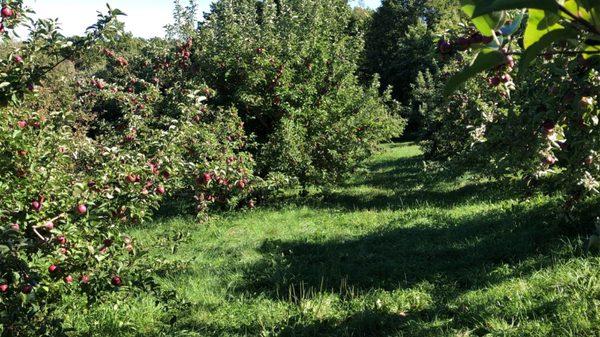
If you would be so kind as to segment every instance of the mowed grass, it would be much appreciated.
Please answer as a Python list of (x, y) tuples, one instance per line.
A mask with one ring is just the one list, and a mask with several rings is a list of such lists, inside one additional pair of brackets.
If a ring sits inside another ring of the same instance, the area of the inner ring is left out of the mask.
[(589, 230), (590, 224), (568, 224), (558, 215), (559, 201), (540, 196), (526, 202), (519, 199), (523, 193), (509, 183), (458, 176), (449, 171), (426, 172), (417, 146), (409, 144), (391, 145), (368, 163), (368, 168), (341, 186), (325, 193), (256, 210), (220, 215), (203, 224), (186, 217), (163, 219), (133, 233), (139, 244), (150, 247), (153, 258), (176, 262), (177, 266), (155, 272), (158, 282), (185, 303), (175, 310), (166, 308), (158, 298), (141, 294), (118, 306), (104, 305), (70, 318), (70, 322), (86, 335), (107, 336), (600, 336), (600, 257), (583, 254), (583, 239), (573, 233), (576, 226)]

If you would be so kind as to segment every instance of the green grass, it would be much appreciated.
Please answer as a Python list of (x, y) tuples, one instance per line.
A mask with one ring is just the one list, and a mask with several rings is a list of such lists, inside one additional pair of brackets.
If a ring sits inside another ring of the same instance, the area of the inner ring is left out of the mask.
[[(187, 303), (174, 314), (149, 295), (140, 295), (119, 306), (101, 306), (70, 319), (79, 330), (95, 336), (467, 336), (600, 336), (600, 258), (582, 254), (582, 239), (572, 234), (573, 224), (567, 224), (557, 215), (558, 201), (548, 197), (538, 196), (527, 202), (520, 201), (521, 190), (507, 182), (476, 179), (446, 171), (425, 172), (418, 147), (408, 144), (392, 145), (368, 163), (368, 171), (361, 172), (343, 185), (324, 194), (256, 210), (222, 215), (200, 224), (189, 218), (167, 218), (134, 232), (138, 243), (152, 248), (151, 254), (158, 259), (177, 262), (177, 267), (157, 272), (158, 282)], [(174, 244), (172, 238), (183, 233), (180, 243)]]

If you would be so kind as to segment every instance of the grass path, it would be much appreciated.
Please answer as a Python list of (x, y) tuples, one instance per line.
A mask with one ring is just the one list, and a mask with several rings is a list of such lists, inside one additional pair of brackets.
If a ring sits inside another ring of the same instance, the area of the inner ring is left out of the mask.
[[(170, 315), (153, 298), (143, 296), (118, 308), (101, 307), (86, 316), (87, 329), (100, 336), (438, 336), (600, 336), (600, 258), (582, 256), (582, 240), (564, 235), (564, 224), (552, 214), (556, 202), (543, 196), (526, 203), (519, 202), (519, 191), (494, 181), (472, 181), (466, 177), (457, 177), (450, 172), (424, 173), (418, 147), (408, 144), (392, 145), (368, 163), (369, 169), (323, 196), (281, 206), (223, 215), (203, 225), (186, 218), (166, 219), (134, 233), (139, 242), (150, 247), (155, 258), (177, 261), (179, 267), (159, 272), (159, 282), (190, 304), (181, 308), (176, 321), (169, 326)], [(173, 238), (180, 236), (179, 244), (173, 244)]]

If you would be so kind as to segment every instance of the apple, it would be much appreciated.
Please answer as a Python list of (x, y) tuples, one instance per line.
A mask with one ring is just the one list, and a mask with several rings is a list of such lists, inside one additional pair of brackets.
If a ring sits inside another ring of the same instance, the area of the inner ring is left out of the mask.
[(22, 120), (21, 120), (17, 122), (18, 127), (22, 129), (26, 128), (28, 124), (26, 121)]
[(165, 170), (166, 171), (164, 171), (160, 174), (162, 175), (164, 179), (168, 179), (170, 178), (170, 174), (169, 172)]
[(512, 77), (508, 74), (503, 74), (501, 77), (502, 84), (503, 83), (507, 83), (512, 81)]
[(104, 246), (106, 247), (110, 247), (112, 245), (113, 241), (110, 239), (105, 239), (103, 242)]
[(48, 270), (50, 273), (54, 273), (59, 271), (59, 267), (53, 264), (49, 266)]
[(594, 102), (594, 99), (591, 97), (581, 97), (579, 104), (582, 109), (585, 110), (586, 110), (593, 106)]
[(42, 207), (42, 203), (36, 200), (35, 200), (31, 202), (31, 206), (34, 211), (40, 211)]
[(90, 277), (89, 276), (84, 274), (80, 278), (80, 282), (83, 284), (88, 284), (90, 280)]
[(470, 40), (464, 37), (461, 37), (457, 39), (455, 43), (456, 44), (458, 49), (462, 51), (466, 50), (469, 48), (470, 44)]
[(67, 240), (65, 236), (59, 236), (56, 238), (56, 242), (61, 245), (62, 245), (66, 244)]
[(126, 176), (126, 181), (130, 183), (135, 183), (136, 181), (136, 176), (132, 174), (130, 174)]
[(252, 209), (255, 208), (255, 201), (251, 199), (251, 200), (248, 201), (248, 207)]
[(8, 18), (13, 16), (14, 15), (14, 11), (10, 8), (7, 6), (5, 4), (0, 12), (2, 17), (4, 18)]
[(64, 255), (67, 255), (68, 251), (68, 249), (64, 247), (61, 247), (59, 250), (60, 253)]
[(19, 231), (20, 229), (20, 225), (18, 223), (14, 223), (10, 225), (11, 230), (15, 231)]
[(548, 155), (543, 159), (543, 163), (547, 165), (553, 165), (558, 161), (552, 154)]
[(452, 45), (447, 41), (443, 39), (440, 39), (438, 43), (438, 48), (439, 52), (443, 54), (447, 54), (451, 52), (452, 50)]
[(164, 186), (161, 185), (156, 188), (156, 193), (160, 195), (164, 195), (166, 191), (164, 187)]
[(205, 183), (208, 183), (212, 181), (212, 177), (211, 173), (207, 172), (206, 171), (203, 175), (203, 176)]
[(51, 230), (55, 228), (55, 226), (53, 222), (52, 221), (48, 221), (44, 226), (46, 229)]
[(237, 182), (237, 187), (241, 189), (244, 189), (246, 185), (246, 182), (242, 180), (241, 180)]
[(81, 204), (77, 206), (77, 211), (80, 215), (84, 215), (87, 214), (87, 206), (85, 204)]
[(7, 284), (0, 284), (0, 293), (6, 293), (8, 291), (9, 287)]
[(495, 87), (501, 84), (501, 79), (497, 76), (495, 76), (488, 79), (488, 84), (489, 82), (490, 86)]
[(547, 135), (549, 135), (553, 133), (556, 125), (556, 123), (552, 121), (545, 121), (542, 125), (544, 132)]
[(122, 284), (122, 279), (118, 276), (114, 276), (111, 281), (112, 285), (117, 286), (121, 286)]
[(134, 249), (133, 245), (131, 244), (127, 244), (125, 247), (125, 248), (128, 252), (132, 252)]
[(22, 57), (23, 56), (18, 55), (14, 55), (13, 57), (13, 61), (18, 64), (22, 64), (24, 61)]
[(73, 281), (73, 277), (71, 275), (67, 275), (64, 279), (64, 280), (67, 284), (71, 284)]
[(28, 284), (26, 285), (25, 285), (21, 288), (21, 292), (25, 294), (30, 294), (32, 292), (33, 288), (33, 286)]

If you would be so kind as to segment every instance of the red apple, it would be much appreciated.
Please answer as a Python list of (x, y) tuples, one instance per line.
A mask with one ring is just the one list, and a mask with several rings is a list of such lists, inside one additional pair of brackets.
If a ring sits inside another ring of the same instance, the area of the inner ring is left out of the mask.
[(0, 293), (6, 293), (8, 291), (9, 287), (7, 284), (0, 284)]
[(48, 270), (50, 273), (54, 273), (58, 271), (59, 269), (59, 267), (53, 264), (54, 265), (50, 265), (48, 269)]
[(59, 236), (56, 238), (56, 242), (61, 245), (62, 245), (66, 244), (67, 240), (65, 236)]
[(543, 159), (543, 163), (547, 165), (554, 165), (558, 160), (552, 155), (548, 155)]
[(70, 275), (69, 275), (65, 277), (64, 280), (67, 284), (71, 284), (73, 281), (73, 277)]
[(30, 294), (32, 292), (33, 288), (34, 287), (28, 284), (26, 285), (25, 285), (21, 288), (21, 292), (25, 294)]
[(501, 84), (501, 80), (498, 76), (494, 76), (488, 79), (488, 84), (489, 82), (490, 86), (495, 87)]
[(114, 276), (111, 281), (112, 285), (117, 286), (121, 286), (122, 284), (122, 279), (118, 276)]
[(211, 182), (212, 181), (212, 177), (211, 173), (206, 172), (206, 173), (203, 174), (204, 182), (207, 183)]
[(106, 247), (110, 247), (112, 245), (113, 241), (110, 239), (105, 239), (103, 242), (104, 246)]
[(18, 64), (22, 64), (24, 61), (22, 57), (23, 56), (18, 55), (14, 55), (13, 57), (13, 61)]
[(136, 176), (132, 174), (128, 174), (130, 175), (127, 175), (126, 180), (127, 181), (130, 183), (135, 183), (136, 181)]
[(0, 13), (3, 18), (8, 18), (13, 16), (14, 15), (14, 11), (10, 8), (7, 6), (5, 4)]
[(22, 129), (26, 128), (28, 124), (26, 121), (22, 120), (21, 120), (17, 122), (18, 127)]
[(90, 277), (89, 276), (84, 274), (80, 278), (80, 282), (83, 284), (88, 284), (90, 280)]
[(160, 195), (164, 195), (166, 191), (164, 187), (162, 186), (158, 186), (156, 189), (156, 193)]
[(36, 200), (35, 200), (31, 202), (31, 206), (34, 211), (40, 211), (42, 207), (42, 203)]
[(50, 230), (54, 229), (55, 226), (53, 222), (52, 221), (48, 221), (44, 226), (46, 229)]
[(81, 204), (77, 206), (77, 211), (80, 215), (84, 215), (87, 214), (87, 206), (85, 204)]
[(14, 223), (10, 225), (11, 230), (15, 231), (19, 231), (20, 229), (20, 225), (18, 223)]

